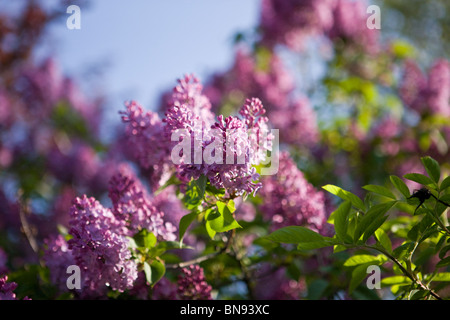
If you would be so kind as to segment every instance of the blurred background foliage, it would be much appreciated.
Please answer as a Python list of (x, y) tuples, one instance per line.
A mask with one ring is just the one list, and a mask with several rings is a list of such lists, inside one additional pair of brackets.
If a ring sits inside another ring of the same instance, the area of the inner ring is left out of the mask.
[[(309, 182), (317, 188), (327, 184), (335, 184), (361, 195), (361, 186), (369, 184), (388, 184), (390, 174), (402, 175), (408, 172), (422, 171), (420, 156), (431, 155), (440, 163), (443, 173), (450, 173), (449, 152), (450, 119), (436, 114), (419, 114), (405, 105), (399, 93), (405, 62), (412, 60), (418, 63), (425, 77), (436, 59), (449, 57), (450, 1), (388, 0), (372, 2), (381, 7), (381, 39), (386, 46), (375, 55), (351, 46), (345, 38), (335, 39), (331, 49), (314, 42), (301, 54), (280, 46), (268, 49), (258, 41), (258, 27), (235, 35), (235, 47), (245, 46), (257, 72), (268, 76), (278, 66), (274, 59), (279, 55), (296, 81), (295, 95), (307, 96), (317, 116), (319, 141), (312, 145), (283, 141), (283, 148), (288, 149)], [(21, 297), (34, 294), (36, 298), (47, 298), (56, 295), (50, 288), (48, 270), (37, 267), (40, 262), (23, 233), (29, 232), (41, 241), (47, 235), (59, 231), (57, 226), (67, 224), (67, 211), (74, 196), (84, 193), (105, 200), (110, 175), (121, 161), (130, 159), (127, 148), (122, 148), (122, 128), (111, 127), (116, 134), (116, 142), (103, 141), (97, 128), (108, 110), (101, 97), (80, 102), (76, 97), (81, 93), (70, 94), (70, 81), (57, 73), (51, 63), (35, 64), (34, 55), (40, 41), (51, 34), (51, 23), (64, 21), (66, 0), (43, 11), (39, 1), (28, 1), (22, 14), (15, 17), (0, 11), (0, 89), (7, 92), (14, 108), (15, 115), (11, 118), (3, 113), (0, 125), (0, 243), (10, 258), (9, 265), (12, 269), (31, 261), (37, 265), (25, 267), (11, 276), (11, 280), (28, 284), (18, 289)], [(263, 252), (247, 257), (246, 263), (253, 269), (260, 261), (270, 261), (279, 267), (284, 267), (291, 280), (305, 274), (304, 261), (311, 257), (329, 262), (317, 269), (311, 268), (304, 296), (310, 298), (340, 298), (351, 276), (342, 270), (342, 264), (348, 257), (347, 253), (338, 253), (333, 261), (326, 260), (328, 253), (306, 255), (290, 252), (267, 243), (260, 243)], [(241, 272), (242, 265), (223, 256), (204, 263), (207, 279), (219, 287), (233, 285), (232, 279)], [(232, 114), (248, 95), (258, 95), (263, 88), (254, 88), (252, 82), (248, 88), (233, 88), (222, 91), (216, 105), (218, 113)], [(243, 223), (244, 227), (260, 233), (269, 226), (256, 218), (253, 222)], [(378, 298), (372, 291), (360, 286), (353, 294), (354, 298)], [(240, 255), (246, 257), (246, 238), (238, 234), (237, 247)], [(55, 101), (46, 101), (47, 95), (53, 87), (65, 88)], [(33, 229), (26, 231), (21, 224), (19, 211), (26, 215)], [(224, 296), (243, 298), (242, 291), (224, 288)], [(212, 252), (221, 241), (208, 241), (204, 253)], [(406, 228), (397, 229), (404, 217), (387, 225), (398, 230), (398, 237)], [(214, 87), (214, 74), (205, 83), (205, 89)], [(195, 229), (193, 235), (205, 236), (204, 231)], [(257, 205), (265, 200), (258, 197), (252, 200)], [(390, 123), (394, 133), (387, 133)], [(270, 110), (271, 102), (263, 101)], [(15, 212), (15, 219), (11, 219), (10, 212)], [(423, 261), (431, 258), (423, 254)], [(51, 79), (48, 84), (41, 79)], [(33, 100), (26, 100), (29, 93)], [(283, 115), (288, 119), (291, 112)]]

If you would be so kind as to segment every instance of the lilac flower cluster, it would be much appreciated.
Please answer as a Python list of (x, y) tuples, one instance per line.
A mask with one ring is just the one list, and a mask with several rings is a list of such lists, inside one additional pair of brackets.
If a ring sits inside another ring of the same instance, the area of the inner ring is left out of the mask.
[(210, 101), (206, 96), (202, 94), (203, 86), (198, 78), (193, 75), (186, 75), (185, 77), (177, 80), (178, 85), (174, 87), (172, 92), (172, 96), (168, 98), (167, 104), (169, 107), (176, 106), (180, 107), (185, 104), (192, 112), (195, 115), (201, 119), (206, 124), (210, 124), (214, 119), (214, 115), (211, 111), (211, 105)]
[(122, 166), (117, 174), (112, 177), (110, 181), (109, 196), (113, 204), (113, 214), (119, 221), (123, 221), (126, 225), (126, 233), (131, 236), (143, 228), (155, 234), (159, 239), (172, 241), (176, 239), (176, 227), (171, 223), (163, 220), (164, 212), (158, 210), (153, 204), (153, 199), (151, 199), (144, 187), (138, 179), (128, 167)]
[(4, 277), (0, 277), (0, 300), (16, 300), (16, 296), (14, 292), (13, 291), (17, 288), (17, 284), (14, 282), (7, 282), (8, 278), (7, 276), (2, 276)]
[(277, 229), (281, 227), (293, 225), (299, 225), (306, 226), (313, 230), (320, 232), (325, 226), (327, 218), (327, 214), (325, 204), (325, 197), (322, 191), (317, 191), (307, 180), (290, 157), (288, 153), (282, 152), (280, 156), (279, 170), (277, 174), (272, 176), (267, 176), (263, 181), (263, 185), (260, 195), (264, 198), (264, 203), (260, 205), (260, 209), (264, 217), (270, 221), (273, 229)]
[[(219, 116), (217, 122), (211, 126), (211, 129), (218, 131), (218, 135), (212, 136), (212, 141), (221, 136), (223, 140), (227, 142), (222, 151), (223, 155), (219, 164), (208, 165), (206, 174), (210, 180), (211, 184), (218, 188), (225, 188), (231, 198), (242, 195), (244, 191), (248, 193), (256, 192), (261, 186), (261, 184), (252, 182), (259, 179), (259, 175), (256, 170), (252, 165), (250, 157), (251, 150), (247, 132), (248, 128), (242, 120), (231, 116), (226, 118)], [(227, 159), (230, 153), (232, 156), (232, 164), (228, 164)], [(242, 156), (244, 159), (244, 163), (239, 165), (239, 160)]]
[(129, 150), (132, 154), (134, 159), (142, 168), (150, 170), (151, 180), (155, 185), (151, 187), (156, 189), (159, 185), (164, 183), (164, 178), (160, 178), (165, 174), (166, 164), (170, 161), (167, 142), (164, 138), (164, 126), (157, 113), (151, 112), (145, 112), (142, 107), (137, 103), (132, 101), (125, 103), (126, 111), (121, 112), (122, 116), (122, 120), (126, 125), (125, 130), (126, 140)]
[(450, 64), (447, 60), (439, 59), (432, 66), (427, 76), (423, 73), (415, 62), (411, 61), (406, 62), (402, 81), (399, 89), (401, 98), (406, 105), (417, 112), (421, 115), (428, 114), (437, 114), (448, 117), (450, 116)]
[(236, 52), (234, 65), (226, 72), (214, 75), (205, 89), (205, 93), (210, 97), (214, 106), (228, 106), (230, 101), (238, 100), (244, 96), (256, 96), (261, 98), (267, 110), (267, 115), (274, 128), (283, 128), (280, 132), (280, 137), (283, 142), (292, 143), (301, 146), (313, 146), (318, 140), (318, 132), (316, 115), (307, 98), (303, 96), (294, 98), (294, 79), (285, 67), (281, 58), (272, 51), (264, 68), (260, 66), (257, 58), (253, 57), (241, 48)]
[(143, 272), (139, 273), (138, 279), (136, 280), (135, 285), (129, 292), (132, 296), (140, 299), (165, 300), (212, 300), (211, 294), (212, 288), (205, 280), (203, 269), (197, 265), (192, 265), (181, 270), (176, 282), (172, 282), (168, 279), (164, 277), (154, 285), (151, 291), (151, 296), (149, 296), (149, 287), (145, 280), (145, 276)]
[[(187, 182), (192, 178), (196, 179), (202, 174), (208, 177), (212, 185), (218, 188), (225, 188), (229, 197), (241, 196), (244, 192), (255, 193), (261, 185), (255, 182), (259, 177), (253, 165), (260, 162), (256, 160), (264, 157), (264, 152), (271, 147), (259, 148), (257, 144), (251, 145), (251, 141), (256, 142), (255, 136), (261, 139), (272, 139), (268, 134), (268, 128), (265, 124), (268, 120), (263, 116), (265, 112), (260, 101), (255, 98), (246, 101), (240, 112), (242, 119), (232, 116), (226, 117), (218, 116), (217, 120), (209, 126), (204, 126), (204, 119), (199, 120), (194, 124), (184, 128), (191, 132), (193, 151), (189, 158), (194, 160), (198, 152), (212, 158), (210, 163), (206, 160), (200, 164), (183, 163), (177, 167), (177, 175)], [(180, 117), (172, 114), (181, 110), (174, 105), (166, 114), (167, 127), (173, 130), (180, 129)], [(252, 114), (250, 110), (252, 105), (259, 109), (256, 114)], [(212, 153), (208, 154), (206, 149), (210, 146), (214, 146)], [(201, 150), (195, 150), (195, 144), (201, 145)], [(249, 138), (249, 129), (253, 138)]]
[(333, 24), (333, 6), (336, 0), (303, 0), (299, 1), (273, 0), (264, 0), (262, 3), (262, 9), (260, 19), (260, 26), (262, 30), (262, 43), (272, 48), (275, 44), (284, 44), (294, 50), (302, 50), (307, 37), (311, 36), (320, 35), (331, 28)]
[(62, 235), (58, 235), (56, 236), (52, 236), (44, 240), (46, 248), (43, 258), (45, 265), (49, 268), (50, 272), (50, 279), (52, 283), (56, 285), (60, 292), (64, 292), (67, 288), (66, 286), (67, 274), (67, 267), (71, 265), (76, 265), (75, 259), (69, 246), (69, 245)]
[(243, 101), (243, 97), (248, 96), (260, 97), (266, 107), (286, 107), (290, 104), (289, 96), (295, 87), (294, 80), (292, 76), (285, 67), (281, 58), (277, 55), (273, 53), (267, 58), (268, 61), (259, 61), (249, 52), (243, 48), (238, 48), (235, 55), (233, 64), (229, 70), (223, 73), (217, 73), (212, 76), (205, 88), (205, 93), (210, 99), (214, 108), (220, 105), (226, 104), (228, 99), (234, 103)]
[(111, 211), (105, 208), (97, 201), (93, 198), (88, 198), (84, 196), (81, 198), (76, 198), (70, 212), (71, 218), (71, 228), (69, 233), (74, 237), (68, 241), (68, 244), (76, 263), (82, 270), (84, 286), (87, 292), (99, 293), (109, 287), (120, 292), (132, 287), (134, 281), (137, 277), (137, 267), (136, 262), (131, 259), (131, 253), (128, 247), (128, 240), (123, 236), (124, 221), (117, 219)]
[(31, 65), (27, 66), (21, 74), (18, 80), (18, 92), (23, 98), (24, 108), (26, 106), (28, 114), (40, 118), (47, 117), (51, 114), (58, 103), (62, 102), (67, 103), (85, 119), (91, 130), (96, 131), (99, 125), (98, 121), (100, 120), (98, 116), (99, 110), (99, 104), (85, 98), (71, 78), (63, 76), (57, 64), (53, 58), (49, 58), (37, 67)]
[(101, 159), (93, 147), (81, 140), (76, 139), (65, 146), (61, 144), (55, 144), (50, 147), (48, 151), (47, 167), (50, 172), (61, 181), (68, 184), (73, 183), (76, 185), (82, 185), (94, 191), (103, 191), (107, 186), (108, 179), (116, 163), (112, 158), (108, 159)]
[(284, 142), (295, 145), (311, 147), (319, 141), (319, 131), (317, 123), (317, 116), (309, 101), (306, 97), (300, 97), (292, 103), (289, 107), (276, 109), (270, 113), (270, 118), (273, 124), (277, 128), (283, 128), (280, 131), (280, 139)]
[[(207, 97), (202, 94), (202, 87), (197, 78), (189, 74), (179, 81), (168, 101), (164, 119), (160, 120), (154, 112), (146, 112), (135, 102), (128, 103), (126, 111), (122, 112), (122, 118), (126, 125), (126, 131), (129, 144), (134, 149), (135, 159), (145, 168), (160, 166), (169, 170), (158, 174), (169, 176), (174, 172), (182, 182), (189, 182), (191, 178), (196, 179), (203, 175), (208, 177), (212, 185), (218, 188), (224, 188), (230, 197), (240, 196), (245, 192), (252, 193), (256, 192), (260, 186), (256, 181), (259, 177), (253, 165), (257, 164), (264, 157), (263, 152), (271, 149), (269, 130), (261, 102), (257, 99), (247, 100), (241, 110), (241, 118), (233, 116), (226, 117), (220, 116), (214, 121), (214, 116), (210, 109), (211, 105)], [(191, 154), (174, 151), (174, 147), (185, 139), (191, 146)], [(268, 140), (267, 144), (261, 141), (262, 148), (251, 145), (251, 141), (259, 141), (262, 137)], [(173, 134), (179, 134), (178, 141), (172, 141)], [(234, 161), (231, 165), (227, 159), (237, 160), (242, 158), (243, 162)], [(253, 138), (249, 138), (248, 131), (253, 129)], [(179, 157), (175, 164), (172, 157), (175, 155)], [(203, 159), (205, 154), (211, 161)]]
[(188, 211), (184, 207), (182, 203), (178, 198), (174, 186), (169, 186), (153, 197), (152, 202), (157, 211), (164, 213), (164, 217), (166, 221), (171, 223), (176, 226), (178, 226), (181, 219), (184, 215), (188, 214)]
[(375, 53), (378, 49), (379, 30), (375, 29), (370, 29), (366, 27), (367, 16), (366, 11), (367, 5), (366, 1), (338, 0), (264, 0), (262, 4), (262, 9), (260, 17), (260, 26), (262, 33), (261, 43), (271, 48), (278, 44), (285, 45), (295, 51), (300, 51), (304, 48), (306, 40), (312, 36), (324, 36), (330, 38), (331, 40), (342, 39), (349, 45), (358, 45), (362, 49), (369, 53)]
[(352, 46), (357, 45), (359, 49), (367, 53), (376, 54), (379, 49), (379, 29), (369, 29), (366, 24), (368, 16), (366, 12), (368, 5), (366, 1), (362, 0), (355, 1), (351, 0), (336, 0), (333, 9), (333, 22), (332, 27), (328, 30), (327, 35), (331, 40), (341, 39), (345, 42), (347, 46)]
[[(34, 58), (13, 65), (2, 65), (0, 87), (0, 168), (4, 176), (0, 183), (0, 201), (4, 210), (0, 210), (0, 227), (7, 232), (9, 240), (20, 249), (16, 251), (17, 259), (11, 259), (12, 268), (17, 267), (18, 261), (35, 261), (35, 256), (26, 240), (22, 236), (21, 225), (19, 217), (16, 190), (23, 190), (29, 204), (30, 214), (27, 218), (37, 243), (41, 245), (43, 240), (56, 232), (59, 223), (67, 226), (68, 206), (66, 201), (63, 216), (57, 205), (60, 191), (70, 189), (74, 192), (99, 194), (106, 189), (113, 160), (108, 158), (109, 154), (102, 159), (97, 147), (103, 147), (98, 132), (101, 112), (101, 101), (83, 96), (72, 79), (64, 75), (54, 59), (50, 58), (36, 64)], [(45, 198), (30, 196), (34, 194), (45, 193)], [(10, 189), (13, 182), (16, 191)]]
[[(70, 211), (69, 232), (71, 239), (67, 241), (60, 235), (46, 239), (46, 248), (44, 260), (51, 273), (51, 279), (62, 291), (66, 290), (65, 281), (67, 277), (66, 270), (69, 265), (77, 265), (81, 268), (82, 280), (82, 297), (95, 297), (104, 295), (109, 288), (122, 292), (133, 287), (138, 276), (137, 263), (132, 257), (128, 244), (127, 237), (132, 236), (140, 230), (144, 228), (153, 233), (161, 240), (172, 241), (176, 239), (176, 228), (172, 223), (165, 220), (164, 213), (154, 206), (151, 198), (144, 187), (134, 174), (131, 168), (123, 164), (110, 180), (109, 196), (113, 205), (112, 209), (106, 208), (93, 198), (83, 197), (74, 199)], [(176, 204), (175, 198), (170, 200), (161, 195), (157, 202), (159, 206), (166, 202), (166, 208), (173, 208)]]
[(211, 300), (211, 294), (212, 288), (205, 280), (203, 269), (197, 265), (193, 265), (182, 269), (182, 273), (178, 280), (178, 284), (177, 295), (180, 300)]
[[(7, 282), (8, 278), (6, 275), (2, 277), (0, 277), (0, 300), (17, 300), (16, 295), (14, 291), (17, 287), (17, 283), (13, 282)], [(26, 297), (22, 300), (32, 300), (27, 297)]]
[[(97, 139), (101, 110), (101, 102), (98, 98), (90, 100), (82, 95), (73, 80), (63, 75), (54, 60), (49, 58), (40, 65), (36, 66), (30, 63), (15, 71), (9, 88), (4, 82), (0, 86), (0, 111), (1, 129), (9, 129), (0, 131), (1, 158), (10, 158), (9, 161), (0, 161), (9, 164), (15, 159), (40, 156), (46, 159), (48, 168), (58, 179), (72, 178), (68, 173), (74, 170), (67, 170), (67, 166), (73, 169), (72, 165), (85, 162), (92, 170), (88, 171), (77, 168), (76, 173), (80, 172), (80, 175), (76, 175), (78, 185), (84, 174), (92, 175), (103, 169), (94, 155), (94, 151), (87, 141), (81, 141), (80, 136), (75, 135), (69, 136), (61, 133), (59, 127), (63, 121), (68, 121), (62, 113), (69, 113), (77, 116), (80, 123), (76, 123), (77, 128), (93, 140)], [(57, 156), (62, 161), (52, 161)], [(101, 178), (100, 174), (95, 178)]]

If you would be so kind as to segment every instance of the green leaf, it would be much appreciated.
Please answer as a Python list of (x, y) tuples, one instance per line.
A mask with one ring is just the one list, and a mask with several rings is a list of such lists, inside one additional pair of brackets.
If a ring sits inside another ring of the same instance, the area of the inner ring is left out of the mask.
[(363, 235), (362, 240), (364, 243), (374, 234), (376, 230), (381, 227), (386, 220), (387, 220), (388, 216), (380, 216), (373, 221), (365, 231)]
[(375, 232), (375, 236), (377, 239), (379, 243), (388, 253), (392, 253), (392, 243), (390, 239), (386, 233), (381, 229), (377, 229)]
[(375, 185), (367, 185), (362, 188), (368, 191), (375, 192), (373, 193), (379, 194), (392, 199), (396, 201), (396, 197), (395, 196), (390, 190), (383, 186)]
[(432, 224), (433, 224), (435, 220), (434, 219), (431, 215), (425, 215), (420, 221), (409, 230), (407, 235), (410, 240), (416, 241), (418, 240), (420, 235), (420, 242), (422, 242), (433, 233), (436, 231), (436, 228), (430, 228)]
[(407, 213), (412, 216), (413, 215), (417, 205), (415, 206), (407, 202), (402, 200), (402, 201), (397, 202), (396, 207), (399, 211), (406, 213)]
[(334, 216), (334, 224), (337, 237), (342, 241), (346, 242), (350, 242), (353, 240), (347, 234), (348, 220), (348, 216), (350, 212), (351, 207), (351, 203), (348, 201), (344, 201), (333, 214)]
[(402, 194), (405, 198), (409, 198), (410, 197), (410, 193), (409, 189), (402, 179), (394, 175), (392, 175), (391, 174), (390, 179), (392, 183)]
[(180, 220), (179, 227), (179, 233), (180, 245), (182, 245), (182, 241), (186, 232), (188, 228), (195, 219), (197, 217), (198, 213), (197, 212), (193, 212), (183, 216)]
[(155, 247), (151, 249), (148, 255), (148, 257), (152, 258), (159, 257), (167, 251), (169, 250), (178, 249), (193, 249), (192, 247), (185, 245), (181, 242), (173, 241), (163, 241), (159, 243), (155, 246)]
[(253, 244), (261, 247), (268, 251), (272, 250), (277, 247), (277, 244), (272, 241), (271, 241), (265, 237), (261, 237), (256, 239), (253, 241)]
[(362, 218), (357, 225), (354, 236), (354, 241), (358, 241), (364, 233), (364, 241), (368, 239), (384, 222), (387, 217), (383, 217), (385, 213), (392, 208), (396, 201), (389, 202), (378, 204), (370, 208), (367, 212)]
[(236, 210), (235, 204), (233, 200), (229, 200), (226, 202), (226, 206), (231, 213), (234, 213)]
[(416, 241), (418, 239), (419, 235), (419, 231), (420, 227), (419, 223), (415, 225), (408, 231), (407, 235), (408, 239), (413, 240), (411, 241)]
[(150, 263), (151, 273), (151, 281), (150, 283), (153, 287), (164, 275), (166, 270), (165, 267), (164, 263), (155, 259)]
[(336, 253), (347, 250), (347, 247), (346, 246), (337, 244), (338, 245), (334, 245), (333, 249), (333, 253)]
[(152, 283), (152, 270), (150, 266), (147, 262), (144, 262), (143, 265), (143, 269), (146, 277), (146, 281), (150, 284)]
[(289, 226), (287, 227), (281, 228), (273, 232), (265, 237), (268, 239), (275, 242), (284, 243), (298, 244), (298, 250), (304, 250), (315, 249), (334, 245), (338, 243), (331, 238), (323, 236), (307, 228), (299, 226)]
[(420, 300), (424, 298), (428, 295), (430, 294), (430, 292), (425, 290), (417, 290), (412, 296), (410, 300)]
[(352, 193), (341, 188), (333, 185), (328, 184), (328, 185), (323, 186), (322, 188), (331, 193), (339, 197), (344, 200), (351, 201), (352, 205), (359, 209), (363, 211), (365, 210), (365, 207), (363, 201), (357, 196)]
[(45, 268), (39, 265), (27, 264), (15, 270), (11, 270), (8, 274), (8, 282), (14, 282), (22, 284), (13, 290), (17, 297), (17, 299), (22, 299), (26, 296), (30, 297), (34, 300), (46, 300), (53, 299), (57, 293), (56, 289), (50, 280), (50, 272), (48, 268)]
[(450, 282), (450, 272), (441, 272), (443, 273), (438, 273), (433, 277), (433, 281)]
[[(434, 249), (435, 250), (435, 254), (437, 254), (440, 250), (444, 250), (443, 248), (446, 238), (442, 233), (440, 236), (440, 238), (437, 242)], [(445, 256), (445, 252), (444, 255), (440, 257), (441, 259)]]
[(367, 265), (380, 265), (387, 261), (386, 257), (382, 255), (376, 256), (364, 254), (360, 254), (362, 255), (355, 255), (349, 258), (344, 262), (344, 266), (347, 267), (352, 267), (364, 264)]
[(367, 267), (371, 264), (365, 264), (363, 265), (358, 265), (352, 272), (352, 274), (349, 287), (349, 293), (351, 294), (358, 286), (367, 276)]
[(205, 191), (210, 195), (219, 197), (223, 197), (225, 194), (225, 190), (224, 188), (220, 189), (218, 189), (210, 184), (207, 184), (206, 187)]
[(443, 259), (438, 263), (436, 264), (436, 268), (444, 267), (450, 265), (450, 256), (448, 257), (447, 257)]
[(156, 244), (157, 240), (156, 236), (151, 232), (145, 229), (142, 229), (132, 237), (134, 239), (137, 246), (140, 247), (149, 249), (153, 248)]
[(442, 191), (448, 188), (449, 186), (450, 188), (450, 176), (447, 176), (442, 182), (440, 186), (440, 191)]
[(180, 183), (179, 179), (174, 175), (172, 175), (164, 184), (157, 189), (154, 193), (155, 196), (162, 192), (165, 189), (169, 186), (172, 185), (176, 185)]
[(428, 177), (422, 174), (418, 173), (409, 173), (404, 175), (404, 178), (432, 188), (433, 188), (436, 186), (435, 182)]
[(442, 259), (444, 258), (448, 251), (450, 251), (450, 245), (446, 245), (448, 246), (444, 246), (440, 251), (439, 254), (439, 258)]
[(401, 259), (409, 255), (415, 246), (415, 243), (413, 242), (407, 242), (394, 249), (393, 252), (394, 256), (398, 259)]
[(441, 196), (440, 195), (439, 200), (444, 202), (446, 203), (450, 203), (450, 194), (445, 194)]
[(426, 157), (422, 157), (421, 160), (428, 174), (433, 180), (435, 183), (439, 183), (441, 171), (440, 173), (440, 167), (437, 161), (436, 161), (432, 158), (428, 156)]
[[(228, 204), (220, 201), (217, 204), (217, 210), (212, 210), (207, 212), (205, 216), (205, 220), (209, 223), (209, 227), (213, 230), (217, 232), (225, 232), (237, 228), (242, 228), (236, 220), (235, 220)], [(230, 207), (234, 210), (234, 204)]]
[(381, 285), (381, 287), (386, 287), (396, 285), (407, 285), (411, 283), (411, 279), (407, 278), (409, 277), (404, 276), (396, 275), (398, 276), (394, 276), (383, 278), (380, 283)]
[(205, 192), (207, 181), (206, 175), (202, 175), (196, 180), (191, 180), (188, 185), (186, 189), (185, 196), (183, 199), (183, 201), (187, 209), (191, 210), (195, 209), (202, 204)]
[(209, 221), (206, 221), (205, 226), (207, 232), (210, 238), (213, 239), (216, 234), (216, 231), (215, 231), (211, 228), (210, 223)]

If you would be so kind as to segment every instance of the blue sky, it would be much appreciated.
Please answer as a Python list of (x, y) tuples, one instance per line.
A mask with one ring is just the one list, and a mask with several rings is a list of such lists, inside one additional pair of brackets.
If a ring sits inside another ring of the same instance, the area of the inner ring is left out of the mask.
[(225, 69), (232, 61), (233, 56), (232, 43), (233, 35), (239, 31), (247, 31), (257, 24), (260, 0), (161, 0), (91, 0), (89, 7), (81, 7), (81, 30), (68, 30), (64, 19), (53, 24), (40, 52), (45, 55), (50, 52), (57, 58), (64, 72), (83, 80), (84, 90), (93, 91), (95, 87), (88, 81), (87, 75), (100, 67), (103, 76), (93, 83), (99, 83), (108, 98), (109, 107), (114, 110), (121, 110), (124, 100), (135, 99), (149, 109), (154, 107), (161, 91), (174, 85), (177, 78), (192, 72), (204, 79), (213, 72)]

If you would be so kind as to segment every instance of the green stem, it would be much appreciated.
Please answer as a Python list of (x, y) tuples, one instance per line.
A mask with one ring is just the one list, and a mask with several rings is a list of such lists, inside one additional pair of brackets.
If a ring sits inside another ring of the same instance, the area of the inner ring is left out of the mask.
[(165, 265), (167, 269), (177, 269), (187, 267), (191, 265), (198, 264), (207, 260), (214, 258), (220, 254), (228, 252), (230, 248), (230, 245), (235, 233), (235, 229), (233, 229), (230, 234), (224, 247), (221, 248), (221, 249), (206, 255), (202, 256), (200, 256), (191, 260), (186, 261), (178, 263)]
[(426, 291), (429, 291), (432, 296), (439, 300), (443, 299), (436, 293), (431, 289), (420, 281), (413, 273), (405, 269), (401, 263), (393, 256), (389, 253), (382, 249), (374, 246), (368, 246), (364, 245), (363, 248), (372, 249), (377, 251), (383, 254), (395, 263), (396, 263), (402, 272), (416, 284), (422, 289)]

